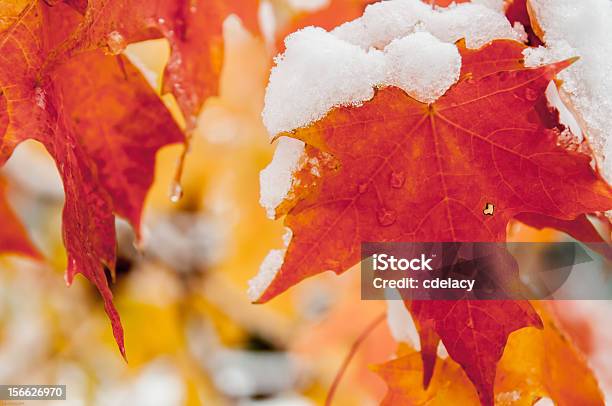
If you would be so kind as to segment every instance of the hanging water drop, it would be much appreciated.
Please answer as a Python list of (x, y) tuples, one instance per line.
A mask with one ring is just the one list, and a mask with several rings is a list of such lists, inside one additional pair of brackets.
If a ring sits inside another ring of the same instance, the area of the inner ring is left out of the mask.
[(396, 221), (397, 219), (397, 215), (395, 211), (390, 209), (387, 209), (383, 208), (378, 211), (377, 216), (378, 221), (381, 226), (389, 226), (393, 225)]
[(176, 203), (180, 201), (183, 196), (183, 189), (180, 183), (175, 181), (171, 184), (170, 191), (170, 198), (171, 202)]

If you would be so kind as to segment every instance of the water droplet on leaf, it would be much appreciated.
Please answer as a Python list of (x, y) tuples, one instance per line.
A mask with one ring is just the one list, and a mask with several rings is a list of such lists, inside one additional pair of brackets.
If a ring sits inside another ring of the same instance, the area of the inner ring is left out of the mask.
[(390, 209), (386, 209), (384, 208), (380, 210), (379, 210), (377, 214), (377, 218), (380, 225), (383, 226), (389, 226), (393, 225), (396, 221), (397, 219), (397, 215), (395, 211)]
[(179, 182), (173, 182), (170, 189), (170, 200), (174, 203), (178, 203), (181, 199), (183, 196), (183, 189)]
[(404, 172), (392, 172), (390, 176), (390, 186), (393, 188), (398, 189), (402, 187), (404, 185), (405, 181), (405, 176)]

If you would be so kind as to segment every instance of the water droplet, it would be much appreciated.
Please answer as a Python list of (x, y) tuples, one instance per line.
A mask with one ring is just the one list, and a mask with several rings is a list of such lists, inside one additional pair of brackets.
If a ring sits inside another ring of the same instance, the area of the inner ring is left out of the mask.
[(363, 194), (366, 193), (369, 187), (369, 183), (366, 182), (364, 183), (359, 184), (358, 188), (359, 194)]
[(393, 225), (396, 221), (397, 219), (397, 215), (395, 211), (393, 210), (382, 208), (384, 209), (379, 210), (377, 214), (377, 218), (380, 225), (385, 226), (389, 226)]
[(36, 87), (35, 90), (35, 100), (38, 107), (44, 110), (46, 107), (46, 92), (40, 87)]
[(183, 196), (183, 189), (179, 182), (173, 182), (170, 189), (170, 198), (171, 202), (176, 203), (180, 201)]
[(405, 181), (405, 176), (404, 172), (392, 172), (390, 176), (390, 186), (393, 188), (398, 189), (402, 187), (404, 185)]
[(526, 88), (525, 93), (525, 98), (529, 101), (534, 101), (538, 99), (538, 92), (535, 90), (530, 88)]
[(113, 55), (117, 55), (121, 53), (126, 49), (127, 43), (125, 39), (122, 34), (117, 31), (112, 31), (107, 35), (106, 40), (107, 50), (107, 54)]
[(467, 323), (467, 327), (471, 329), (475, 328), (474, 327), (474, 324), (472, 319), (470, 319), (472, 318), (468, 319)]

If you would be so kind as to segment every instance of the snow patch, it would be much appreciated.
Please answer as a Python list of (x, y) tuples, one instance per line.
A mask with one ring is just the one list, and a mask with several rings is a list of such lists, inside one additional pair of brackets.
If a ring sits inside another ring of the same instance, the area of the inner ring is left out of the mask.
[(472, 0), (471, 2), (475, 4), (479, 4), (487, 7), (493, 10), (495, 10), (501, 13), (503, 13), (505, 8), (504, 0)]
[(561, 89), (564, 101), (568, 101), (583, 128), (593, 150), (601, 173), (608, 182), (612, 182), (612, 145), (608, 123), (612, 113), (612, 82), (609, 77), (612, 69), (612, 2), (608, 0), (583, 0), (579, 2), (572, 0), (531, 0), (530, 4), (544, 33), (544, 42), (547, 46), (534, 49), (527, 49), (525, 53), (527, 66), (537, 66), (577, 56), (581, 59), (560, 73), (559, 77), (563, 82)]
[(260, 205), (265, 208), (269, 218), (274, 219), (276, 209), (283, 201), (289, 193), (292, 185), (293, 173), (299, 169), (301, 165), (305, 144), (301, 141), (287, 137), (281, 137), (278, 142), (272, 161), (265, 169), (260, 172)]
[(376, 51), (368, 52), (354, 45), (339, 39), (321, 28), (309, 27), (289, 35), (285, 40), (286, 52), (275, 59), (276, 65), (272, 70), (266, 92), (263, 119), (265, 125), (271, 135), (301, 127), (322, 118), (331, 108), (341, 105), (358, 104), (372, 98), (374, 94), (373, 86), (382, 81), (384, 74), (384, 59), (381, 52)]
[(393, 40), (418, 31), (425, 31), (429, 32), (443, 41), (453, 43), (460, 39), (465, 38), (467, 46), (471, 48), (477, 48), (495, 39), (503, 38), (521, 40), (524, 34), (516, 31), (501, 12), (481, 4), (464, 3), (446, 8), (433, 8), (419, 0), (390, 0), (373, 4), (367, 7), (362, 17), (342, 25), (332, 31), (337, 37), (366, 49), (373, 47), (381, 49)]
[(332, 107), (358, 105), (372, 98), (376, 87), (388, 85), (398, 86), (420, 102), (432, 103), (458, 80), (461, 62), (454, 42), (465, 37), (468, 48), (477, 48), (495, 39), (523, 39), (525, 34), (514, 29), (502, 13), (479, 4), (466, 3), (446, 8), (433, 8), (419, 0), (390, 0), (368, 6), (363, 16), (328, 32), (320, 28), (309, 27), (292, 34), (285, 39), (286, 52), (276, 58), (266, 93), (263, 121), (271, 136), (305, 126), (324, 117)]
[(414, 98), (423, 102), (432, 103), (445, 93), (459, 78), (461, 67), (461, 57), (456, 46), (452, 44), (442, 42), (427, 32), (419, 32), (391, 42), (385, 49), (387, 68), (386, 84), (401, 88)]
[(258, 274), (248, 282), (248, 289), (247, 293), (250, 300), (255, 301), (259, 299), (274, 279), (281, 268), (283, 263), (287, 248), (292, 238), (292, 231), (287, 227), (283, 239), (285, 248), (281, 249), (271, 250), (267, 255), (261, 265)]

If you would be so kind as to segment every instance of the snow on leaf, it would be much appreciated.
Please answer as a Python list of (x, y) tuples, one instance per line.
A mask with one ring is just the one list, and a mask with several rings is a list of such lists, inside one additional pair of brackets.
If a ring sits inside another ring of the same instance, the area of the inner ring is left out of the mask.
[(469, 48), (477, 48), (494, 39), (509, 39), (522, 40), (524, 32), (513, 28), (503, 14), (494, 8), (488, 7), (482, 4), (470, 3), (463, 3), (447, 8), (432, 7), (419, 0), (390, 0), (373, 4), (367, 7), (362, 17), (344, 24), (334, 29), (332, 33), (339, 38), (366, 49), (373, 47), (381, 49), (395, 39), (404, 37), (409, 34), (421, 31), (427, 31), (442, 41), (453, 43), (464, 38)]
[[(525, 47), (516, 41), (498, 40), (477, 50), (471, 50), (459, 44), (462, 66), (459, 81), (434, 103), (422, 104), (394, 86), (379, 89), (373, 98), (359, 106), (337, 107), (316, 123), (283, 135), (305, 142), (305, 161), (329, 155), (328, 164), (317, 166), (319, 177), (304, 180), (305, 170), (296, 171), (291, 197), (281, 205), (287, 213), (284, 224), (294, 232), (282, 262), (270, 284), (262, 289), (258, 302), (266, 302), (304, 279), (328, 270), (341, 273), (359, 261), (360, 243), (364, 241), (505, 241), (507, 223), (520, 212), (536, 213), (569, 221), (585, 213), (609, 210), (612, 206), (612, 189), (591, 169), (589, 156), (567, 150), (557, 145), (559, 130), (558, 113), (546, 104), (545, 90), (557, 73), (571, 64), (570, 60), (532, 69), (524, 67), (522, 53)], [(525, 326), (541, 326), (539, 318), (527, 302), (476, 302), (467, 300), (459, 302), (424, 302), (417, 304), (420, 322), (435, 331), (453, 359), (459, 362), (477, 388), (483, 404), (492, 405), (495, 368), (510, 333)], [(481, 209), (489, 202), (495, 205), (495, 215), (484, 216)]]
[(93, 51), (51, 66), (46, 63), (56, 48), (77, 25), (80, 18), (77, 12), (62, 3), (49, 6), (42, 2), (31, 1), (14, 18), (13, 23), (0, 33), (0, 50), (5, 60), (0, 68), (1, 103), (0, 122), (7, 123), (0, 137), (0, 163), (6, 162), (17, 144), (27, 139), (33, 139), (43, 144), (55, 161), (63, 182), (66, 199), (63, 211), (63, 237), (68, 255), (67, 282), (71, 282), (76, 274), (81, 273), (96, 285), (102, 295), (118, 346), (124, 356), (123, 332), (104, 271), (104, 265), (114, 272), (116, 243), (113, 213), (125, 216), (138, 230), (143, 200), (151, 183), (155, 152), (162, 146), (183, 140), (182, 134), (159, 98), (127, 59), (103, 55), (102, 51)]
[(612, 114), (612, 103), (609, 96), (612, 91), (612, 83), (609, 79), (609, 73), (612, 69), (612, 26), (609, 22), (612, 18), (612, 2), (605, 0), (586, 0), (578, 2), (567, 0), (554, 1), (548, 0), (530, 0), (526, 3), (536, 33), (546, 46), (535, 48), (528, 48), (525, 52), (527, 66), (538, 66), (560, 59), (574, 57), (580, 58), (575, 64), (560, 74), (561, 83), (560, 92), (563, 100), (568, 105), (582, 126), (589, 144), (593, 150), (599, 170), (608, 181), (612, 181), (612, 160), (609, 156), (612, 150), (609, 123), (609, 118)]
[(460, 68), (460, 61), (453, 44), (464, 37), (469, 48), (496, 39), (519, 39), (520, 37), (501, 13), (478, 4), (463, 4), (447, 9), (434, 9), (418, 0), (390, 0), (369, 6), (362, 17), (338, 27), (329, 33), (320, 28), (308, 27), (293, 34), (286, 38), (287, 51), (277, 58), (266, 93), (266, 105), (263, 113), (264, 123), (272, 136), (301, 127), (323, 117), (331, 107), (359, 104), (372, 98), (375, 87), (386, 85), (400, 86), (413, 97), (428, 103), (445, 92), (457, 79)]

